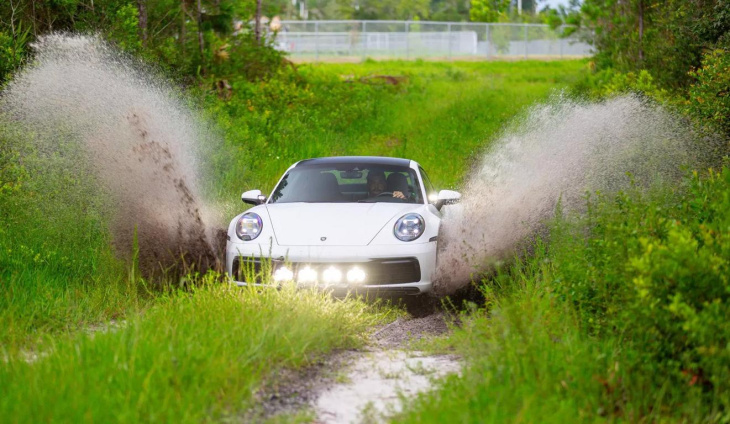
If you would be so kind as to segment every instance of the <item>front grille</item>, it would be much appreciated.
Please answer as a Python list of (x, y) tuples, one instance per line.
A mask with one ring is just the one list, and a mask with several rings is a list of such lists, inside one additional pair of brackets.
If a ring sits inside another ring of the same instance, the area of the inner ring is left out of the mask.
[(368, 276), (366, 280), (366, 284), (393, 284), (417, 282), (421, 280), (420, 264), (416, 258), (400, 258), (396, 259), (378, 260), (367, 263), (364, 267)]
[(345, 274), (353, 267), (358, 267), (365, 271), (366, 278), (362, 285), (378, 285), (397, 284), (419, 282), (421, 278), (420, 264), (417, 258), (401, 258), (375, 259), (367, 262), (347, 263), (288, 263), (281, 261), (274, 261), (252, 257), (236, 257), (233, 261), (232, 274), (233, 278), (238, 281), (260, 282), (265, 281), (264, 276), (271, 273), (278, 266), (285, 265), (294, 271), (295, 275), (301, 269), (307, 266), (313, 269), (321, 279), (323, 271), (333, 265)]

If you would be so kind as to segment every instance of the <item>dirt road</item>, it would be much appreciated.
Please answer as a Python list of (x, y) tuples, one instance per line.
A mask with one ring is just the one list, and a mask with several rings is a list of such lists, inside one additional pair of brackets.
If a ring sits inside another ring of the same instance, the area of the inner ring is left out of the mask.
[(401, 318), (376, 330), (371, 337), (371, 343), (363, 349), (339, 352), (300, 372), (286, 371), (272, 379), (276, 384), (266, 388), (259, 393), (261, 406), (257, 411), (252, 411), (248, 418), (255, 420), (268, 418), (277, 415), (307, 411), (315, 423), (341, 423), (382, 422), (402, 409), (402, 402), (432, 388), (435, 380), (448, 374), (460, 372), (460, 360), (454, 355), (430, 355), (409, 349), (410, 342), (426, 337), (433, 337), (447, 332), (449, 316), (439, 311), (420, 318)]

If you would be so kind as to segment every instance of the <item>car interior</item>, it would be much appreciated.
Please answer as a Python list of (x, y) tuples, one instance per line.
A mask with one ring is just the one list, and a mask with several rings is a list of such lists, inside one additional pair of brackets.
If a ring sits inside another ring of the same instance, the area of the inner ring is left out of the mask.
[[(415, 172), (411, 170), (369, 168), (361, 169), (356, 167), (352, 169), (344, 169), (321, 168), (294, 170), (284, 177), (274, 194), (273, 202), (302, 202), (345, 203), (353, 202), (374, 203), (379, 202), (402, 203), (421, 203), (421, 196)], [(371, 196), (368, 190), (368, 176), (373, 177), (373, 175), (385, 180), (384, 189), (381, 195)], [(404, 195), (405, 199), (393, 197), (393, 192), (400, 192)]]

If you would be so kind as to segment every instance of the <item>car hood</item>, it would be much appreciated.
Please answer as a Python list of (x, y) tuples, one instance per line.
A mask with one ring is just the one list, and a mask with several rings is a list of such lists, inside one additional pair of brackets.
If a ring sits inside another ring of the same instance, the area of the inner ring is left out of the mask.
[(322, 245), (349, 246), (361, 246), (368, 245), (383, 227), (394, 219), (421, 205), (413, 204), (387, 203), (284, 203), (266, 205), (271, 224), (278, 244), (284, 246)]

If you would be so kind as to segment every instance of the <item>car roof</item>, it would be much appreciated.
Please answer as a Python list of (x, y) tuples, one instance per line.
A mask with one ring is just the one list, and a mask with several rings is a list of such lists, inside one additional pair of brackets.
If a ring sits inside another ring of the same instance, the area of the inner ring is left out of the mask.
[(338, 164), (359, 163), (365, 165), (378, 165), (397, 166), (410, 167), (411, 160), (407, 159), (390, 157), (368, 156), (339, 156), (335, 157), (329, 157), (315, 158), (303, 160), (297, 163), (295, 166), (308, 165), (333, 164)]

